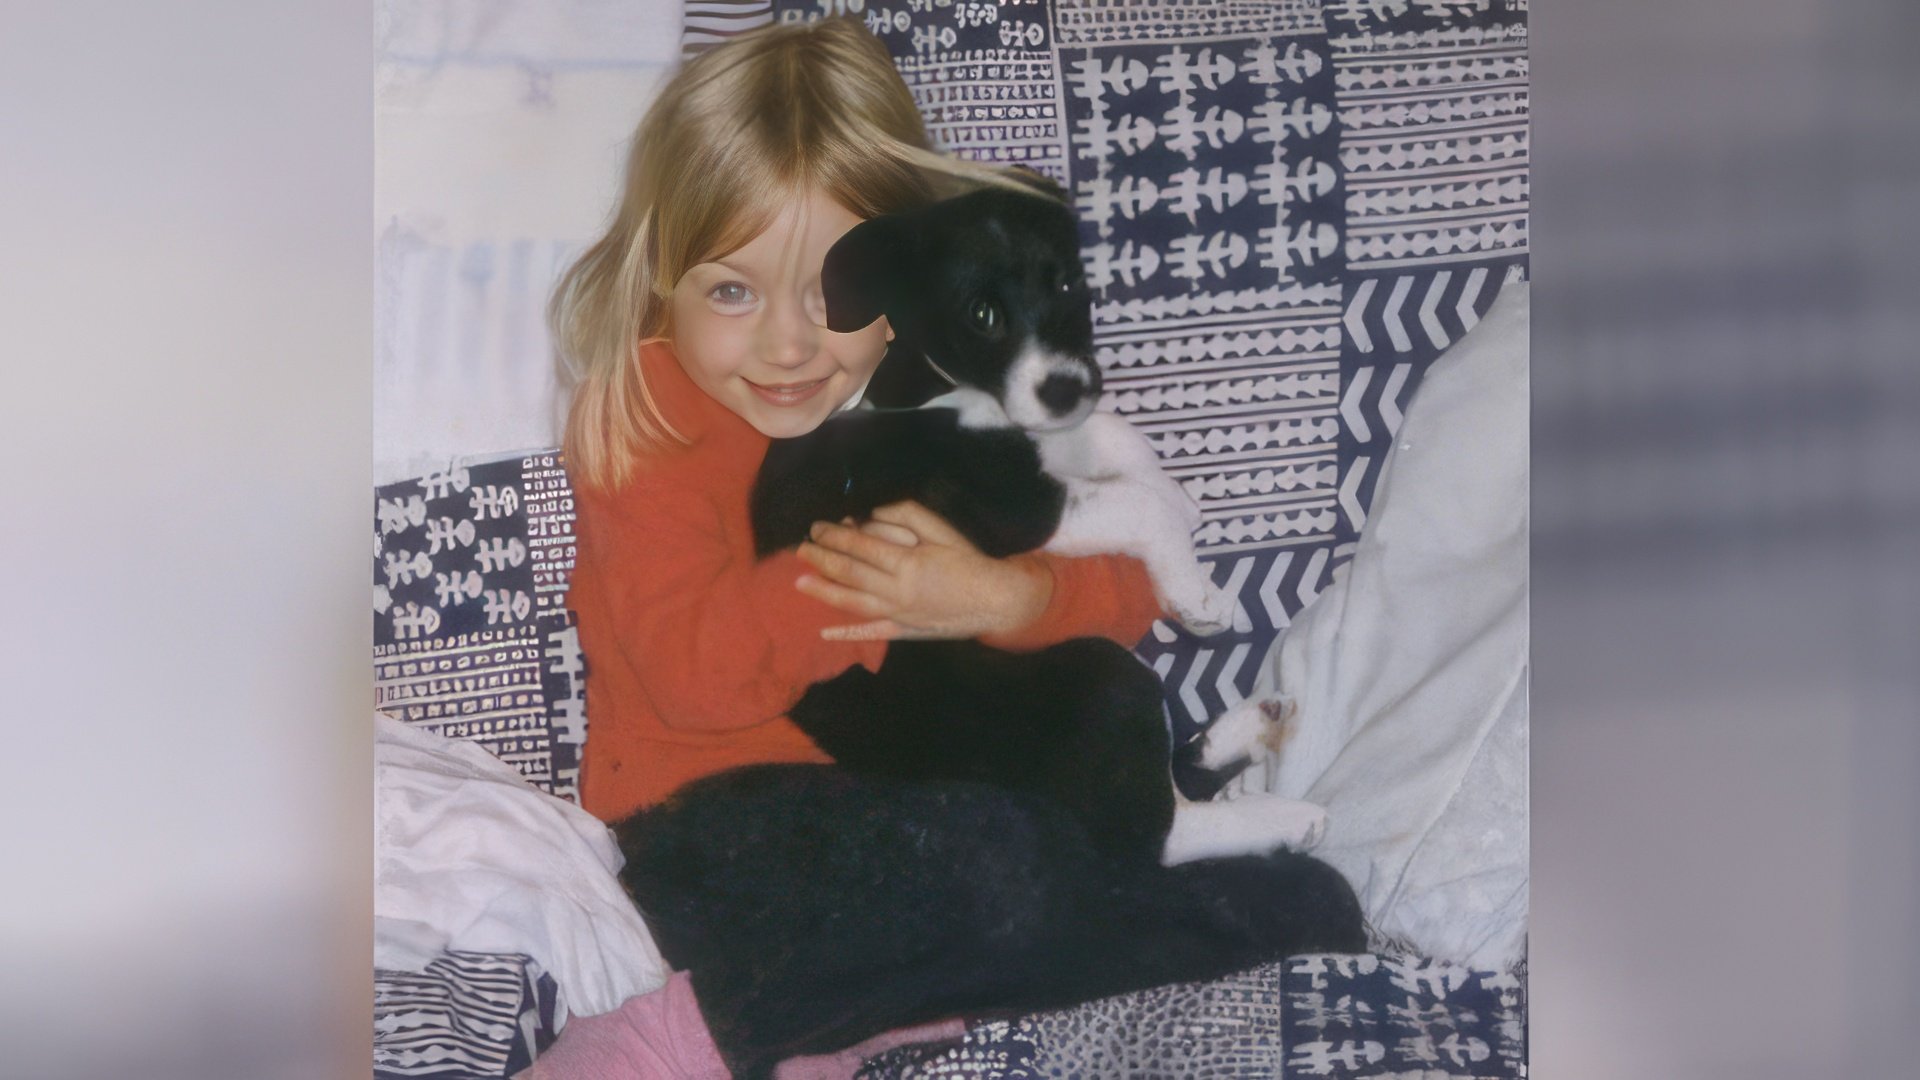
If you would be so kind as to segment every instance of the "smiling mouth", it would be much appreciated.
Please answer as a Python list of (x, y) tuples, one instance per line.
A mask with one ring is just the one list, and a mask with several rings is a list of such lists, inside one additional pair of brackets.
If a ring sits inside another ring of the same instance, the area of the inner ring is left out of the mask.
[(749, 380), (745, 380), (758, 396), (769, 403), (778, 406), (793, 406), (809, 400), (823, 389), (829, 380), (827, 377), (808, 382), (781, 384), (760, 384)]

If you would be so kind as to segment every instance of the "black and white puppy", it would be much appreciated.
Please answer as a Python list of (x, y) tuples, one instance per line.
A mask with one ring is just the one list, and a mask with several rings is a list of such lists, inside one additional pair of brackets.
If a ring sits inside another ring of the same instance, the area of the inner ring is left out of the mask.
[[(987, 190), (939, 203), (917, 213), (886, 216), (860, 224), (830, 250), (823, 273), (830, 329), (847, 333), (886, 315), (897, 336), (866, 392), (866, 402), (885, 410), (928, 408), (950, 411), (957, 427), (977, 435), (953, 437), (926, 415), (894, 420), (842, 417), (842, 430), (785, 442), (770, 452), (754, 509), (762, 553), (798, 542), (811, 521), (840, 519), (806, 515), (833, 508), (873, 509), (867, 491), (838, 490), (794, 471), (820, 466), (821, 443), (857, 441), (875, 454), (844, 478), (847, 484), (927, 486), (956, 513), (977, 517), (982, 498), (943, 488), (956, 480), (1000, 477), (1015, 487), (992, 494), (992, 521), (967, 519), (962, 533), (980, 532), (994, 555), (1035, 548), (1033, 526), (1046, 521), (1045, 548), (1065, 555), (1128, 554), (1144, 562), (1163, 607), (1193, 633), (1215, 633), (1228, 627), (1237, 607), (1232, 596), (1213, 584), (1194, 554), (1192, 535), (1200, 523), (1199, 507), (1163, 469), (1146, 438), (1118, 415), (1095, 411), (1103, 379), (1093, 354), (1091, 300), (1078, 252), (1077, 228), (1069, 211), (1046, 196)], [(1016, 433), (1035, 448), (1048, 483), (1036, 490), (1025, 486), (1024, 448), (1010, 447)], [(940, 446), (914, 445), (910, 462), (881, 461), (904, 440), (940, 439)], [(1021, 456), (1020, 469), (1007, 469), (1009, 453)], [(932, 483), (902, 470), (927, 469)]]
[[(706, 777), (618, 826), (626, 882), (670, 964), (689, 970), (708, 1025), (736, 1077), (764, 1077), (785, 1056), (836, 1050), (888, 1029), (950, 1016), (1058, 1008), (1149, 985), (1209, 978), (1300, 951), (1357, 951), (1365, 945), (1357, 900), (1337, 871), (1286, 847), (1310, 841), (1323, 817), (1305, 804), (1253, 801), (1177, 805), (1168, 776), (1169, 743), (1157, 677), (1121, 645), (1090, 637), (1025, 655), (1000, 652), (974, 642), (893, 642), (878, 673), (855, 669), (812, 688), (790, 714), (839, 764), (757, 766)], [(1012, 192), (984, 192), (856, 227), (829, 255), (825, 285), (832, 326), (852, 330), (886, 312), (896, 332), (895, 348), (867, 392), (881, 410), (844, 412), (811, 434), (770, 448), (754, 498), (756, 537), (763, 554), (799, 543), (815, 520), (863, 519), (879, 505), (913, 497), (947, 519), (988, 554), (1007, 555), (1049, 543), (1075, 508), (1075, 484), (1050, 472), (1041, 433), (1068, 433), (1088, 422), (1100, 385), (1073, 220), (1060, 202)]]
[[(1163, 604), (1189, 623), (1219, 629), (1235, 610), (1232, 597), (1212, 585), (1192, 546), (1198, 507), (1162, 469), (1149, 442), (1120, 416), (1095, 411), (1102, 377), (1093, 355), (1091, 300), (1079, 259), (1077, 225), (1063, 202), (1042, 194), (987, 190), (859, 224), (829, 250), (822, 277), (830, 329), (847, 333), (886, 315), (896, 338), (866, 394), (875, 410), (842, 413), (809, 435), (773, 444), (763, 465), (751, 504), (761, 554), (797, 545), (815, 520), (865, 519), (878, 505), (917, 498), (994, 557), (1044, 547), (1070, 555), (1121, 553), (1142, 558)], [(962, 778), (1008, 783), (1055, 797), (1084, 816), (1093, 835), (1131, 856), (1151, 851), (1165, 862), (1309, 846), (1325, 826), (1319, 806), (1270, 796), (1216, 803), (1177, 800), (1169, 775), (1159, 681), (1125, 650), (1109, 642), (1089, 641), (1017, 657), (967, 642), (895, 642), (878, 674), (857, 669), (814, 687), (790, 714), (836, 761), (866, 771), (913, 778)], [(1215, 738), (1184, 749), (1177, 778), (1196, 799), (1211, 796), (1246, 749)], [(1244, 740), (1260, 739), (1273, 711), (1248, 701), (1217, 727)]]

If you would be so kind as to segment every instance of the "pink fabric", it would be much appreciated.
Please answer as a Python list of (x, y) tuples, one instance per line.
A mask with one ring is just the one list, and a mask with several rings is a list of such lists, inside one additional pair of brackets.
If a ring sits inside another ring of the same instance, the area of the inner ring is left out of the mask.
[[(570, 1019), (553, 1045), (513, 1080), (731, 1080), (706, 1027), (686, 973), (676, 971), (661, 990), (629, 999), (612, 1013)], [(776, 1080), (850, 1080), (868, 1058), (903, 1044), (957, 1040), (965, 1034), (964, 1022), (956, 1019), (884, 1033), (838, 1053), (787, 1059), (776, 1068)]]
[(618, 1009), (602, 1015), (571, 1018), (553, 1044), (514, 1080), (731, 1080), (706, 1027), (685, 972), (675, 972), (662, 989), (626, 1000)]
[(865, 1061), (895, 1047), (917, 1043), (946, 1042), (955, 1041), (965, 1036), (964, 1020), (953, 1019), (883, 1033), (855, 1046), (833, 1054), (791, 1058), (782, 1062), (775, 1070), (775, 1080), (851, 1080)]

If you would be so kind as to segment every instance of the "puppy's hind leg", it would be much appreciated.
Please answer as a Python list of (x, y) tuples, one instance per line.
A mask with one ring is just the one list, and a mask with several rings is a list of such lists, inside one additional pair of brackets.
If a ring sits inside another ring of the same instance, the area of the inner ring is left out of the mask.
[(1197, 860), (1242, 855), (1261, 855), (1284, 849), (1299, 851), (1311, 848), (1323, 837), (1327, 822), (1326, 809), (1312, 803), (1270, 795), (1249, 795), (1223, 801), (1202, 803), (1179, 801), (1162, 852), (1161, 865), (1172, 866)]
[(1209, 857), (1264, 854), (1282, 849), (1304, 850), (1318, 843), (1326, 829), (1326, 811), (1315, 804), (1274, 795), (1250, 794), (1222, 801), (1190, 801), (1210, 798), (1249, 765), (1276, 754), (1297, 712), (1292, 702), (1277, 697), (1245, 700), (1214, 720), (1199, 736), (1175, 752), (1172, 767), (1178, 799), (1161, 861), (1166, 866)]

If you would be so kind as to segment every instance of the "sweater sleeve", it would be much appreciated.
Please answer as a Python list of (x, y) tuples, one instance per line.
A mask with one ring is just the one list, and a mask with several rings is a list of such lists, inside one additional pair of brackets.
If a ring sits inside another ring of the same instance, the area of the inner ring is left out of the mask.
[(582, 555), (595, 559), (612, 635), (665, 725), (685, 730), (727, 731), (751, 727), (783, 716), (812, 684), (859, 664), (877, 670), (886, 650), (886, 643), (823, 641), (821, 629), (850, 622), (849, 616), (798, 591), (793, 584), (807, 569), (792, 551), (757, 561), (730, 553), (715, 505), (695, 491), (662, 486), (580, 501)]
[(1053, 590), (1049, 605), (1037, 620), (1017, 632), (982, 637), (985, 644), (1010, 651), (1032, 651), (1078, 637), (1102, 636), (1130, 648), (1140, 641), (1161, 614), (1150, 579), (1142, 563), (1130, 557), (1114, 555), (1067, 557), (1041, 551), (1038, 556), (1053, 575)]

